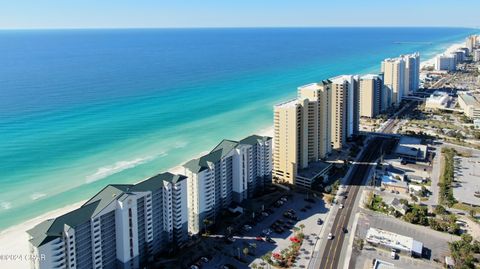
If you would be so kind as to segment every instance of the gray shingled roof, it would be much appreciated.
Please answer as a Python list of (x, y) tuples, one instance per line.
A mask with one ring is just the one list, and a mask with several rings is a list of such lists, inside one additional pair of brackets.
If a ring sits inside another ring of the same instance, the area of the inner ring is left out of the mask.
[(209, 168), (208, 164), (209, 162), (214, 163), (220, 160), (234, 149), (240, 144), (245, 144), (252, 145), (256, 144), (260, 140), (269, 140), (272, 138), (270, 137), (254, 135), (252, 135), (243, 139), (239, 142), (225, 139), (220, 142), (211, 152), (199, 158), (191, 160), (183, 165), (184, 167), (188, 169), (194, 173), (198, 173), (204, 170)]
[(162, 173), (139, 183), (135, 185), (131, 184), (114, 184), (108, 185), (99, 192), (79, 208), (60, 216), (55, 219), (50, 219), (42, 222), (26, 232), (33, 237), (30, 241), (36, 248), (55, 239), (62, 236), (65, 226), (66, 225), (74, 228), (79, 225), (89, 221), (110, 204), (121, 197), (125, 193), (137, 191), (153, 191), (164, 185), (163, 184), (163, 180), (175, 183), (186, 178), (184, 175), (176, 175), (169, 173)]

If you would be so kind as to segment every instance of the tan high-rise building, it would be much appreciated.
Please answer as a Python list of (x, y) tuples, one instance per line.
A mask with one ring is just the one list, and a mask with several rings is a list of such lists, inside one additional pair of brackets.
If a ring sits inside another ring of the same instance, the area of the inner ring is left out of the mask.
[(374, 117), (379, 114), (381, 106), (381, 93), (383, 85), (382, 79), (380, 75), (370, 74), (360, 77), (359, 85), (360, 113), (360, 117), (365, 117), (370, 118)]
[(341, 76), (330, 79), (331, 83), (331, 88), (330, 99), (332, 104), (330, 111), (330, 119), (331, 125), (330, 130), (331, 144), (333, 149), (341, 149), (347, 141), (348, 131), (348, 120), (347, 111), (349, 107), (349, 93), (352, 94), (354, 93), (349, 92), (350, 82), (345, 76)]
[(308, 166), (308, 143), (306, 137), (308, 137), (308, 118), (303, 115), (308, 115), (309, 105), (309, 99), (296, 100), (296, 99), (274, 106), (274, 142), (272, 178), (277, 181), (291, 184), (295, 184), (295, 179), (298, 169), (304, 168)]
[(405, 70), (406, 72), (405, 63), (405, 59), (401, 58), (386, 59), (382, 62), (381, 69), (384, 74), (384, 83), (385, 87), (388, 92), (389, 99), (388, 106), (395, 105), (399, 105), (402, 99), (403, 95), (405, 91)]
[(308, 161), (316, 161), (326, 157), (331, 150), (330, 135), (330, 117), (329, 117), (331, 108), (330, 95), (330, 81), (323, 81), (319, 83), (313, 83), (299, 87), (298, 90), (298, 99), (309, 99), (309, 110), (307, 115), (308, 119)]

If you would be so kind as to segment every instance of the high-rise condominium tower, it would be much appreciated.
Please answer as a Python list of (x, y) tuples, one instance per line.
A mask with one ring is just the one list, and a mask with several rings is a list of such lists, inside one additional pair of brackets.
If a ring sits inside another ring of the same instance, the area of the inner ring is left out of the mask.
[(382, 99), (381, 97), (383, 85), (382, 77), (378, 75), (372, 74), (360, 76), (359, 85), (359, 90), (360, 112), (360, 116), (370, 118), (374, 117), (380, 113), (382, 104), (381, 105)]
[(394, 105), (399, 105), (405, 91), (405, 60), (400, 57), (398, 58), (392, 58), (386, 59), (382, 62), (381, 69), (384, 76), (384, 83), (385, 87), (388, 92), (389, 100), (389, 106)]

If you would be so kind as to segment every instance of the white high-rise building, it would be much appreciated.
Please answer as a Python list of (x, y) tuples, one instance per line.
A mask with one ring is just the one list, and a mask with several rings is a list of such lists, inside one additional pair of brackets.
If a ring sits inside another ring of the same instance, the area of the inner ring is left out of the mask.
[[(359, 76), (353, 75), (342, 75), (329, 79), (332, 84), (332, 94), (336, 95), (336, 97), (332, 99), (332, 109), (340, 113), (333, 113), (332, 111), (332, 116), (338, 120), (345, 120), (345, 134), (344, 139), (352, 136), (358, 133), (359, 119), (359, 92), (358, 88)], [(344, 105), (345, 109), (345, 118), (341, 119), (341, 111)], [(334, 133), (337, 131), (332, 129)], [(335, 123), (334, 121), (331, 123)]]
[(456, 69), (456, 55), (450, 54), (447, 55), (443, 54), (438, 56), (435, 59), (435, 70), (442, 71), (455, 71)]
[(216, 223), (218, 217), (221, 210), (227, 208), (233, 202), (240, 202), (252, 196), (256, 192), (265, 185), (271, 182), (272, 160), (272, 138), (253, 135), (239, 141), (224, 140), (219, 144), (209, 153), (197, 159), (194, 159), (184, 164), (185, 174), (188, 178), (188, 197), (189, 227), (188, 229), (191, 234), (198, 234), (207, 224), (205, 220), (210, 224)]
[(36, 255), (45, 259), (32, 260), (31, 268), (40, 269), (64, 268), (79, 269), (104, 268), (139, 268), (145, 265), (148, 258), (160, 252), (182, 244), (188, 239), (187, 188), (186, 176), (163, 173), (136, 184), (121, 184), (109, 185), (77, 209), (54, 219), (46, 220), (28, 231), (31, 254)]
[(403, 57), (405, 61), (405, 85), (404, 89), (403, 96), (407, 96), (413, 93), (419, 89), (420, 64), (420, 55), (418, 52), (413, 54), (405, 55)]
[(397, 58), (392, 58), (386, 59), (382, 62), (381, 69), (384, 76), (384, 84), (388, 93), (389, 97), (391, 97), (389, 101), (389, 105), (399, 105), (402, 99), (403, 95), (405, 91), (405, 75), (406, 71), (405, 64), (405, 60), (401, 57)]

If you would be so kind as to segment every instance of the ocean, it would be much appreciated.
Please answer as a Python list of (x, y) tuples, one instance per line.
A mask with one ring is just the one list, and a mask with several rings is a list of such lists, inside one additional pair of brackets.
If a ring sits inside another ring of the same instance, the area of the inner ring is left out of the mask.
[(0, 30), (0, 230), (47, 212), (88, 198), (110, 183), (133, 183), (166, 170), (210, 149), (223, 139), (238, 139), (269, 127), (272, 122), (272, 106), (276, 103), (294, 97), (298, 86), (340, 74), (378, 72), (383, 58), (419, 51), (423, 59), (428, 59), (478, 30), (458, 28), (272, 28), (240, 29), (144, 29), (114, 30)]

